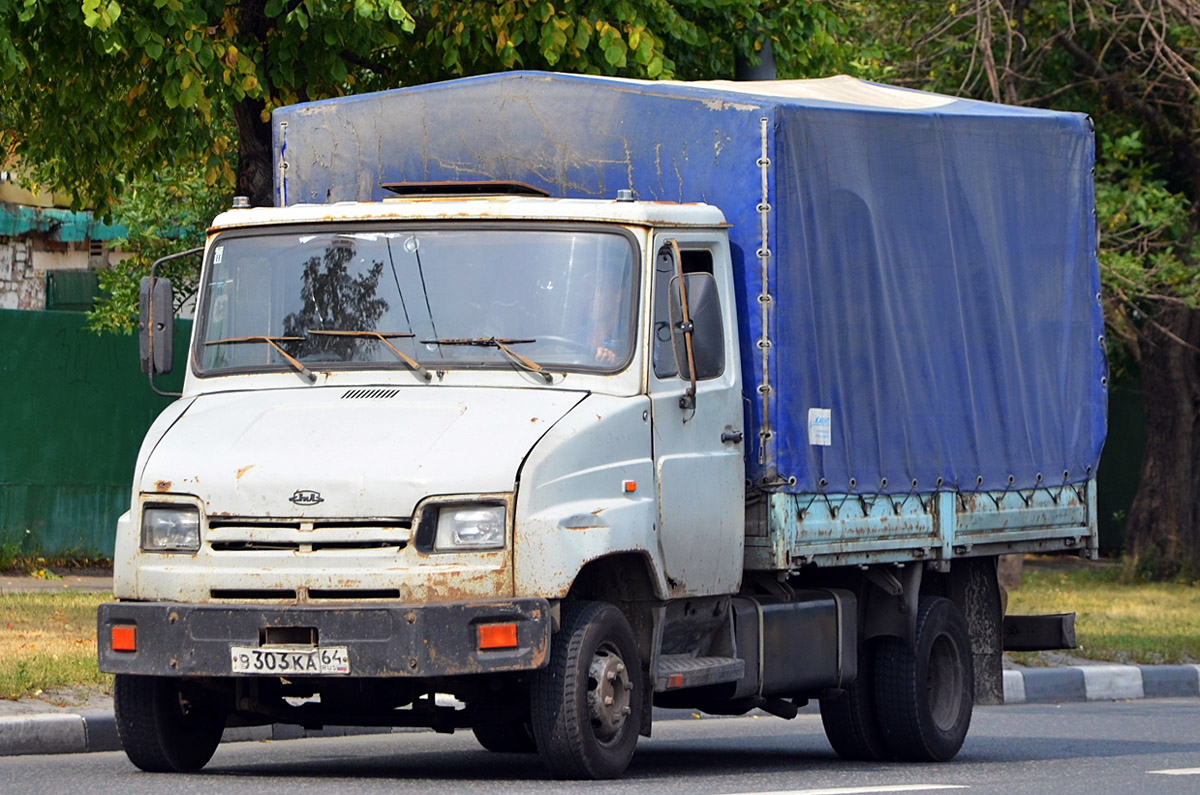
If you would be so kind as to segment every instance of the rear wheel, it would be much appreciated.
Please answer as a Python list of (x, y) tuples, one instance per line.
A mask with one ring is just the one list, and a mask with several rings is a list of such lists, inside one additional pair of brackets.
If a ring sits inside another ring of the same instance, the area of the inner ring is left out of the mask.
[(615, 606), (600, 602), (569, 602), (562, 605), (560, 631), (553, 637), (549, 665), (537, 674), (531, 694), (532, 726), (538, 749), (550, 772), (558, 778), (603, 779), (621, 776), (632, 757), (640, 730), (645, 687), (637, 644), (626, 618)]
[(220, 741), (226, 721), (226, 712), (219, 705), (219, 700), (192, 683), (173, 678), (117, 674), (114, 685), (114, 708), (116, 727), (123, 747), (129, 759), (140, 769), (150, 772), (192, 772), (200, 769), (210, 760)]
[(875, 697), (874, 664), (875, 641), (868, 641), (861, 644), (858, 656), (856, 679), (837, 697), (820, 699), (820, 709), (823, 726), (828, 739), (835, 752), (843, 759), (859, 761), (878, 761), (892, 758), (880, 729)]
[(883, 737), (890, 751), (898, 758), (909, 761), (949, 761), (959, 752), (968, 731), (973, 707), (974, 682), (969, 632), (964, 618), (952, 601), (940, 597), (921, 597), (918, 606), (915, 649), (899, 639), (890, 637), (880, 639), (876, 652), (876, 702)]
[(477, 740), (483, 748), (493, 752), (502, 753), (537, 753), (537, 747), (529, 720), (505, 724), (476, 726), (472, 730)]

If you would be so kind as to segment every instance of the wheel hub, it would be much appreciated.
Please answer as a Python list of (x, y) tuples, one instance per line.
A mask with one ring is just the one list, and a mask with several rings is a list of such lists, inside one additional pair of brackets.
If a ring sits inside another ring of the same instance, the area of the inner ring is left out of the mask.
[(602, 648), (597, 650), (589, 667), (588, 707), (592, 725), (597, 737), (603, 740), (611, 739), (620, 731), (631, 711), (630, 703), (633, 686), (627, 667), (615, 650)]

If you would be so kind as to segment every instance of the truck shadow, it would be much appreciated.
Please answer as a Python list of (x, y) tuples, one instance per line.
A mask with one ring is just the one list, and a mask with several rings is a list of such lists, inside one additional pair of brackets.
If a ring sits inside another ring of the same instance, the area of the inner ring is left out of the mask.
[[(668, 739), (643, 741), (623, 779), (648, 784), (703, 776), (708, 780), (780, 773), (848, 771), (871, 777), (876, 773), (891, 777), (916, 771), (941, 779), (972, 766), (1035, 762), (1076, 761), (1082, 758), (1133, 758), (1152, 755), (1200, 753), (1200, 742), (1145, 741), (1129, 739), (1103, 740), (1055, 737), (995, 738), (984, 736), (969, 739), (953, 763), (927, 764), (848, 762), (836, 756), (820, 734), (781, 735), (768, 733), (709, 739)], [(422, 749), (407, 748), (398, 736), (395, 742), (373, 741), (372, 746), (347, 754), (344, 749), (321, 748), (317, 739), (300, 741), (313, 752), (308, 759), (272, 761), (260, 754), (253, 762), (217, 757), (202, 775), (209, 779), (270, 776), (273, 782), (289, 779), (401, 779), (412, 782), (427, 780), (431, 785), (452, 781), (525, 782), (537, 791), (543, 782), (554, 791), (591, 783), (552, 781), (536, 755), (491, 753), (474, 747), (464, 749), (457, 743), (440, 749), (424, 743)]]

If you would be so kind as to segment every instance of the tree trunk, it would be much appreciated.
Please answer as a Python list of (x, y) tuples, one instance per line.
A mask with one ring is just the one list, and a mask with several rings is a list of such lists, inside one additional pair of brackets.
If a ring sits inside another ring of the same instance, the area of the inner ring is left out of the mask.
[[(1140, 363), (1147, 418), (1147, 439), (1141, 474), (1141, 481), (1126, 523), (1126, 548), (1141, 573), (1156, 579), (1200, 575), (1200, 397), (1200, 321), (1200, 310), (1173, 305), (1162, 309), (1153, 319), (1163, 328), (1147, 323), (1139, 339)], [(1167, 335), (1164, 328), (1188, 345)]]
[(274, 193), (272, 169), (271, 132), (269, 123), (265, 123), (260, 119), (264, 106), (263, 101), (245, 98), (234, 104), (234, 118), (238, 134), (238, 162), (236, 179), (237, 193), (248, 197), (252, 206), (270, 206), (274, 204)]

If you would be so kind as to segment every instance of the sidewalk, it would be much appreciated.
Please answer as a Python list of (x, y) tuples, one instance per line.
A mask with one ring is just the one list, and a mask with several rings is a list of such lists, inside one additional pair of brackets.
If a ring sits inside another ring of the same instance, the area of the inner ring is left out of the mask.
[[(1082, 662), (1075, 664), (1044, 668), (1007, 667), (1003, 674), (1005, 703), (1048, 703), (1180, 697), (1200, 697), (1200, 665), (1128, 665)], [(110, 696), (96, 695), (82, 705), (60, 707), (38, 700), (0, 701), (0, 755), (76, 753), (120, 750)], [(305, 730), (297, 726), (277, 724), (266, 726), (226, 729), (222, 742), (275, 740), (385, 733), (412, 730), (371, 727), (332, 727), (321, 730)], [(111, 591), (112, 577), (68, 574), (58, 581), (18, 576), (0, 576), (0, 593), (72, 590), (98, 592)]]

